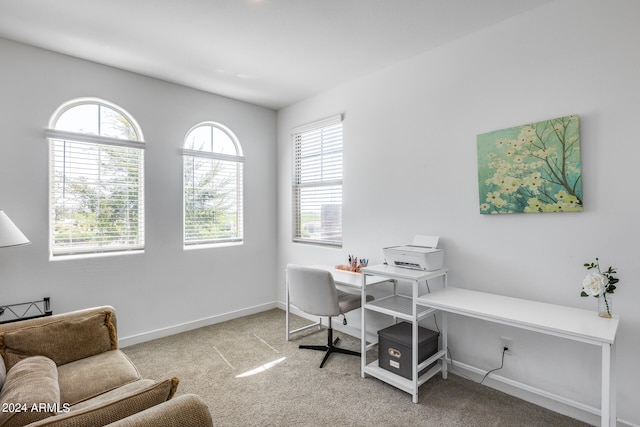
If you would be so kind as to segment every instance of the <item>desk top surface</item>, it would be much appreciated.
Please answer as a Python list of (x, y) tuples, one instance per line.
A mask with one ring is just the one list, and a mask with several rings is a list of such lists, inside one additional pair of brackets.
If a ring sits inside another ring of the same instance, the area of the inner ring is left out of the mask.
[[(336, 284), (357, 288), (362, 288), (362, 274), (345, 270), (339, 270), (332, 266), (324, 265), (313, 265), (310, 267), (326, 270), (331, 272)], [(381, 277), (368, 277), (367, 282), (368, 285), (387, 281), (389, 278)]]
[(612, 344), (615, 340), (619, 320), (617, 316), (610, 318), (599, 317), (596, 311), (592, 311), (522, 299), (452, 287), (448, 287), (416, 298), (416, 304), (437, 308), (445, 311), (478, 318), (569, 338), (577, 340)]
[[(380, 264), (378, 265), (368, 266), (361, 269), (362, 272), (368, 275), (378, 275), (390, 278), (414, 281), (422, 281), (441, 276), (447, 273), (447, 269), (443, 268), (438, 270), (429, 271), (392, 266), (385, 264)], [(368, 284), (371, 278), (367, 278), (367, 282)]]

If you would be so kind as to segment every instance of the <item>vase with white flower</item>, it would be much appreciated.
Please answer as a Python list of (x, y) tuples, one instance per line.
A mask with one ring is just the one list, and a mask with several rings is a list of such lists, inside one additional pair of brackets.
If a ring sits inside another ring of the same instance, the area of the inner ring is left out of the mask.
[(592, 296), (598, 298), (598, 308), (599, 316), (607, 318), (612, 318), (612, 295), (616, 289), (616, 285), (620, 280), (613, 275), (618, 273), (613, 267), (609, 267), (606, 271), (602, 271), (599, 265), (599, 260), (597, 257), (595, 262), (583, 264), (590, 271), (584, 279), (581, 294), (582, 297)]

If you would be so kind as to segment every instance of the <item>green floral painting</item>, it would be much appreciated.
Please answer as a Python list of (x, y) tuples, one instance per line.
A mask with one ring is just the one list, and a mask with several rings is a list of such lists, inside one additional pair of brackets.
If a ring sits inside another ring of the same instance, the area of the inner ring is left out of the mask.
[(477, 136), (478, 167), (480, 213), (485, 214), (552, 212), (575, 212), (583, 210), (579, 128), (579, 120), (577, 115), (568, 116), (487, 133)]

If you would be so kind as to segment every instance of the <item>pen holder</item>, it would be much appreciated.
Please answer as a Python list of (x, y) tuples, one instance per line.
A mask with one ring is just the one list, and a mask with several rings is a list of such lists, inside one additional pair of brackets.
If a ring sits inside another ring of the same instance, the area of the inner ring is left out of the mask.
[(348, 258), (348, 264), (344, 265), (337, 265), (335, 268), (339, 270), (352, 271), (350, 272), (360, 273), (360, 268), (368, 266), (368, 259), (362, 258), (358, 259), (358, 258), (350, 255)]
[(348, 271), (356, 273), (360, 273), (360, 266), (355, 266), (355, 267), (347, 265), (337, 265), (334, 267), (338, 270), (341, 270)]

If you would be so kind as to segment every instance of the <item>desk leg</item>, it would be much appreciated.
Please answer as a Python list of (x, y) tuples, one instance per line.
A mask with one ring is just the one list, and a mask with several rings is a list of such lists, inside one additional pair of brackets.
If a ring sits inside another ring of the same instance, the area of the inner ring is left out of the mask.
[(615, 371), (616, 357), (615, 344), (608, 344), (606, 343), (602, 345), (602, 391), (601, 414), (601, 425), (604, 427), (616, 427), (616, 390)]
[(361, 377), (364, 378), (366, 377), (365, 370), (367, 358), (366, 326), (365, 320), (366, 312), (365, 306), (366, 304), (366, 274), (362, 274), (361, 293)]
[(290, 338), (290, 324), (289, 320), (290, 312), (290, 300), (288, 286), (288, 280), (286, 280), (285, 291), (285, 298), (286, 302), (285, 303), (286, 311), (285, 324), (286, 332), (285, 336), (287, 342)]
[(448, 315), (446, 311), (441, 311), (442, 315), (441, 317), (442, 321), (442, 349), (446, 351), (442, 359), (442, 378), (447, 380), (448, 370), (447, 354), (448, 342)]
[(418, 371), (417, 367), (419, 363), (418, 354), (418, 327), (419, 327), (417, 319), (417, 306), (415, 302), (418, 295), (418, 290), (419, 282), (414, 281), (413, 285), (412, 324), (412, 386), (413, 390), (412, 397), (413, 403), (418, 403)]
[(610, 355), (610, 411), (610, 416), (611, 426), (614, 427), (617, 425), (617, 378), (616, 374), (617, 360), (617, 354), (616, 345), (615, 341), (611, 346)]

